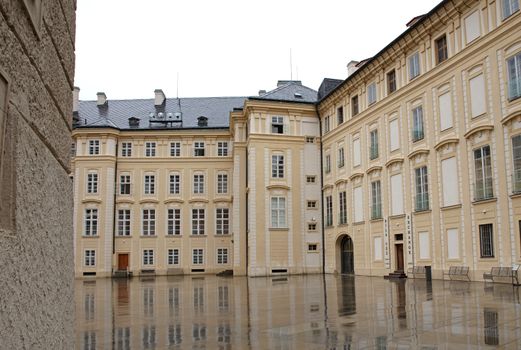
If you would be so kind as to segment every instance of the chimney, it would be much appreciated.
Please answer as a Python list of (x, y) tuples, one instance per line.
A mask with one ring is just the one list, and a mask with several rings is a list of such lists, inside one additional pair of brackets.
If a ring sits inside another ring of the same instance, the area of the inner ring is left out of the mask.
[(266, 94), (266, 90), (259, 90), (258, 93), (259, 96), (261, 96), (265, 94)]
[(107, 97), (105, 93), (103, 92), (98, 92), (97, 95), (97, 106), (104, 106), (108, 104)]
[(129, 127), (132, 128), (138, 128), (140, 123), (140, 119), (136, 117), (130, 117), (129, 119), (128, 117)]
[(79, 96), (80, 88), (78, 87), (74, 87), (73, 92), (73, 112), (77, 112), (78, 111), (79, 103)]
[(351, 60), (347, 65), (347, 75), (348, 77), (352, 75), (352, 74), (359, 68), (355, 66), (360, 63), (357, 61)]
[(154, 92), (155, 96), (155, 103), (154, 101), (155, 106), (159, 106), (163, 105), (166, 99), (164, 92), (160, 89), (156, 89)]

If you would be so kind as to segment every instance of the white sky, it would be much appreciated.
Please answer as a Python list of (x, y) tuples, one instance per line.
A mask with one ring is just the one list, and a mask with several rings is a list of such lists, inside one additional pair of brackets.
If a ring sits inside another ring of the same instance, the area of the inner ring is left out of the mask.
[(406, 23), (415, 16), (429, 11), (442, 0), (323, 0), (319, 1), (303, 0), (145, 0), (78, 0), (77, 12), (76, 61), (75, 85), (81, 87), (80, 100), (94, 100), (97, 92), (104, 91), (109, 99), (152, 98), (154, 89), (161, 88), (168, 97), (176, 97), (176, 78), (179, 73), (179, 97), (226, 96), (243, 96), (256, 95), (260, 89), (270, 90), (276, 87), (277, 80), (290, 79), (290, 47), (293, 59), (293, 79), (302, 80), (303, 84), (317, 90), (323, 78), (345, 79), (349, 60), (360, 60), (374, 55), (406, 29)]

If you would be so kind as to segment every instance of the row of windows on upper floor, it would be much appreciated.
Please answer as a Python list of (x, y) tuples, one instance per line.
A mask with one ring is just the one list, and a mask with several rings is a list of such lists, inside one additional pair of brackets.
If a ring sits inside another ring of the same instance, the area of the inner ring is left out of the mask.
[[(168, 208), (166, 211), (166, 220), (164, 228), (166, 236), (181, 236), (184, 228), (182, 224), (182, 208)], [(143, 208), (141, 211), (141, 225), (140, 236), (158, 236), (157, 214), (157, 210), (152, 208)], [(189, 227), (191, 234), (197, 236), (207, 234), (208, 228), (206, 224), (207, 220), (207, 210), (204, 208), (191, 208), (191, 227)], [(132, 228), (132, 209), (117, 209), (117, 216), (115, 236), (131, 236)], [(86, 208), (84, 212), (84, 225), (83, 236), (98, 236), (99, 232), (98, 228), (100, 216), (98, 208)], [(215, 222), (214, 233), (217, 235), (226, 235), (230, 234), (230, 208), (215, 208)]]
[[(150, 268), (156, 265), (156, 249), (142, 249), (142, 266)], [(181, 259), (181, 250), (178, 248), (172, 248), (168, 249), (167, 248), (166, 261), (167, 266), (179, 266)], [(84, 249), (84, 266), (91, 268), (96, 267), (96, 249)], [(204, 248), (192, 248), (192, 265), (205, 265)], [(229, 252), (228, 248), (216, 248), (216, 264), (221, 265), (229, 263)]]
[[(144, 195), (154, 195), (161, 192), (157, 180), (156, 174), (148, 173), (143, 174), (142, 190)], [(97, 171), (91, 170), (86, 174), (86, 195), (95, 195), (99, 194), (99, 189), (100, 177)], [(126, 172), (119, 175), (119, 182), (117, 185), (117, 193), (120, 195), (133, 195), (133, 189), (132, 176)], [(182, 188), (182, 178), (180, 173), (170, 173), (168, 176), (168, 194), (175, 195), (180, 195)], [(192, 194), (206, 194), (206, 176), (202, 173), (194, 173), (192, 177)], [(229, 189), (228, 174), (224, 172), (219, 172), (216, 176), (216, 194), (228, 194)]]
[[(158, 154), (158, 144), (154, 141), (145, 141), (142, 156), (147, 157), (156, 157)], [(193, 144), (193, 150), (192, 157), (203, 157), (208, 156), (207, 148), (204, 141), (195, 141)], [(133, 149), (133, 142), (128, 141), (126, 142), (121, 142), (119, 147), (120, 147), (119, 155), (122, 157), (131, 157), (135, 156)], [(180, 141), (174, 141), (169, 143), (169, 153), (170, 157), (182, 157), (182, 145)], [(101, 150), (100, 145), (100, 140), (96, 139), (88, 140), (88, 155), (100, 155)], [(229, 156), (229, 141), (217, 141), (217, 157), (225, 157)], [(75, 143), (72, 143), (72, 155), (75, 156), (76, 152)]]
[[(513, 100), (521, 97), (521, 52), (506, 59), (508, 80), (507, 86), (508, 92), (508, 99)], [(407, 68), (408, 80), (412, 81), (418, 77), (422, 72), (422, 68), (420, 52), (418, 50), (407, 58)], [(448, 59), (447, 35), (443, 34), (434, 41), (435, 47), (434, 52), (436, 65)], [(398, 86), (397, 79), (396, 70), (392, 69), (386, 73), (385, 87), (379, 87), (383, 95), (388, 96), (397, 90)], [(467, 43), (469, 43), (481, 36), (480, 30), (478, 9), (473, 14), (467, 17), (465, 23), (467, 29), (467, 33), (471, 31), (475, 33)], [(367, 108), (376, 103), (378, 99), (378, 88), (376, 82), (370, 82), (366, 88)], [(509, 17), (515, 12), (519, 11), (519, 4), (518, 0), (503, 0), (503, 8), (508, 10), (504, 11), (505, 19)], [(351, 115), (351, 119), (361, 112), (360, 96), (356, 94), (350, 97)], [(336, 108), (336, 125), (338, 126), (344, 123), (346, 117), (343, 105)], [(332, 117), (328, 115), (324, 118), (323, 125), (324, 134), (332, 131)]]
[[(493, 162), (489, 145), (483, 145), (473, 150), (473, 158), (474, 168), (472, 190), (474, 202), (494, 198)], [(442, 188), (441, 197), (442, 208), (461, 204), (457, 161), (455, 156), (441, 160), (441, 178), (440, 185)], [(427, 166), (421, 166), (414, 169), (414, 192), (413, 196), (414, 202), (414, 211), (424, 211), (430, 209), (429, 190), (429, 179)], [(404, 187), (402, 173), (390, 175), (389, 184), (390, 209), (389, 214), (391, 216), (404, 214)], [(512, 177), (512, 194), (521, 193), (521, 134), (512, 138), (513, 159), (512, 164), (513, 168)], [(382, 188), (381, 179), (370, 182), (370, 191), (369, 196), (371, 203), (370, 208), (371, 220), (382, 219)], [(362, 185), (354, 185), (352, 194), (353, 212), (353, 222), (364, 222), (364, 211)], [(347, 224), (347, 207), (346, 190), (338, 192), (338, 224)], [(325, 226), (333, 226), (333, 206), (332, 195), (325, 195)]]

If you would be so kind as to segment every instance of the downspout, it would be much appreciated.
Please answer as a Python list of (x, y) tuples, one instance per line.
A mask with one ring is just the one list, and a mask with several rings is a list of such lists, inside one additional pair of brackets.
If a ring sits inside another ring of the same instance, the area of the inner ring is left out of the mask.
[(114, 184), (113, 205), (113, 211), (112, 244), (112, 255), (116, 254), (115, 253), (115, 247), (116, 225), (116, 201), (118, 185), (117, 181), (118, 173), (118, 142), (116, 139), (115, 154), (115, 161), (114, 180)]
[(321, 243), (322, 249), (322, 273), (325, 274), (325, 234), (324, 213), (324, 209), (323, 176), (323, 162), (322, 129), (322, 125), (318, 111), (317, 105), (315, 105), (316, 109), (317, 116), (319, 124), (320, 144), (320, 169), (319, 167), (320, 173), (320, 182), (321, 204), (321, 229), (322, 245)]
[[(248, 207), (249, 201), (249, 191), (246, 191), (246, 212), (245, 216), (246, 232), (246, 248), (245, 253), (246, 259), (245, 257), (246, 263), (246, 276), (248, 276), (249, 258), (249, 205)], [(248, 167), (249, 162), (248, 149), (246, 145), (245, 149), (246, 161), (245, 169), (246, 175), (246, 188), (249, 188), (249, 165)]]

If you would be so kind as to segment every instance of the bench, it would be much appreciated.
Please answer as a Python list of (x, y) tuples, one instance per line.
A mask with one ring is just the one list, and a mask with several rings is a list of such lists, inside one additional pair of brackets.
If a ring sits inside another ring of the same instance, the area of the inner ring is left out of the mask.
[(426, 278), (426, 271), (425, 266), (413, 266), (412, 268), (408, 269), (408, 274), (410, 274), (414, 277), (412, 278), (418, 278), (415, 276), (420, 275), (421, 277), (422, 278)]
[(469, 272), (469, 267), (467, 266), (450, 266), (449, 270), (448, 272), (444, 272), (444, 276), (445, 275), (449, 276), (449, 279), (452, 280), (455, 278), (465, 278), (469, 281), (470, 281)]
[(518, 271), (521, 265), (514, 264), (510, 267), (492, 267), (490, 272), (483, 273), (483, 279), (485, 283), (489, 281), (494, 282), (511, 283), (514, 285), (519, 285), (518, 275)]

